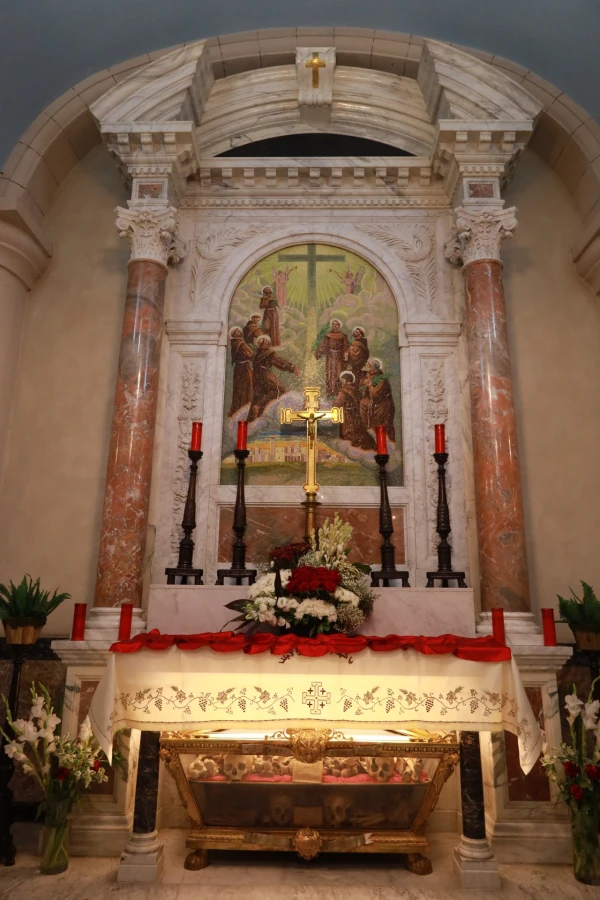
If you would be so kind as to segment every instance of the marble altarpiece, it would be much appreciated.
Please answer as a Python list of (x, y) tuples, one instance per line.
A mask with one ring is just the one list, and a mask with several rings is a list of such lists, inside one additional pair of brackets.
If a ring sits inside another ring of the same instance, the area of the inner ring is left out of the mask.
[[(268, 420), (270, 404), (238, 384), (245, 403), (233, 409), (232, 329), (248, 327), (254, 313), (289, 367), (275, 372), (289, 392), (302, 371), (316, 374), (333, 401), (339, 375), (327, 340), (336, 316), (347, 341), (357, 326), (364, 327), (370, 354), (382, 360), (395, 406), (390, 498), (395, 515), (396, 561), (411, 573), (404, 611), (412, 606), (425, 632), (423, 594), (434, 603), (437, 592), (422, 590), (426, 572), (436, 568), (435, 507), (438, 483), (432, 456), (434, 423), (445, 423), (450, 455), (448, 477), (454, 568), (465, 571), (468, 584), (479, 583), (473, 483), (481, 469), (481, 431), (470, 427), (474, 403), (485, 405), (486, 397), (469, 395), (477, 373), (468, 360), (467, 341), (477, 341), (477, 330), (466, 328), (476, 294), (485, 295), (491, 280), (501, 295), (500, 244), (516, 225), (515, 211), (502, 209), (501, 186), (530, 137), (540, 104), (513, 82), (462, 52), (431, 41), (426, 44), (416, 80), (336, 65), (331, 48), (304, 48), (296, 64), (215, 80), (201, 41), (150, 64), (139, 82), (136, 74), (95, 102), (93, 110), (107, 146), (133, 186), (128, 209), (119, 209), (118, 229), (132, 244), (127, 296), (140, 295), (151, 308), (152, 378), (157, 391), (156, 420), (142, 422), (149, 463), (143, 487), (150, 509), (136, 515), (137, 534), (150, 522), (134, 600), (141, 608), (143, 575), (147, 626), (169, 620), (172, 632), (197, 630), (176, 588), (165, 587), (164, 570), (175, 562), (187, 485), (187, 451), (192, 420), (204, 422), (204, 455), (200, 469), (195, 564), (204, 568), (205, 585), (213, 585), (217, 568), (228, 561), (226, 536), (236, 492), (227, 471), (235, 419), (246, 405), (250, 409), (250, 444), (269, 433), (269, 459), (260, 459), (246, 492), (250, 526), (261, 532), (261, 509), (292, 526), (301, 498), (301, 482), (289, 458), (284, 483), (274, 483), (278, 440)], [(378, 489), (370, 469), (368, 439), (324, 433), (331, 472), (341, 469), (348, 477), (323, 477), (322, 511), (351, 509), (367, 562), (377, 562), (377, 542), (364, 540), (377, 521)], [(314, 129), (370, 137), (396, 146), (413, 155), (366, 158), (219, 158), (240, 143)], [(563, 852), (564, 825), (548, 801), (516, 804), (508, 797), (501, 739), (484, 753), (490, 824), (511, 849), (523, 843), (523, 823), (543, 823), (553, 852)], [(561, 653), (545, 654), (525, 590), (504, 598), (515, 659), (543, 710), (547, 729), (556, 726), (555, 670)], [(116, 608), (126, 597), (110, 584), (109, 566), (98, 574), (96, 602), (86, 635), (90, 647), (55, 646), (69, 664), (72, 683), (97, 678), (106, 659)], [(484, 831), (479, 849), (463, 843), (457, 866), (467, 880), (471, 861), (490, 887), (495, 877)], [(307, 50), (327, 61), (317, 95), (306, 103)], [(474, 590), (442, 592), (446, 613), (457, 602), (475, 630)], [(493, 594), (484, 576), (480, 630), (488, 630)], [(521, 503), (518, 470), (499, 514), (507, 518), (512, 494)], [(110, 501), (105, 504), (101, 557), (109, 544)], [(316, 264), (316, 286), (310, 287), (309, 257), (331, 257)], [(448, 262), (480, 265), (465, 271), (467, 304), (461, 274)], [(347, 302), (347, 296), (369, 300), (368, 315)], [(121, 788), (119, 834), (128, 815)], [(150, 855), (158, 852), (151, 835), (141, 835)], [(269, 296), (282, 300), (276, 322)], [(134, 621), (135, 631), (146, 627), (141, 609)], [(515, 551), (524, 559), (523, 527)], [(377, 324), (377, 296), (386, 310)], [(119, 428), (126, 414), (112, 415)]]

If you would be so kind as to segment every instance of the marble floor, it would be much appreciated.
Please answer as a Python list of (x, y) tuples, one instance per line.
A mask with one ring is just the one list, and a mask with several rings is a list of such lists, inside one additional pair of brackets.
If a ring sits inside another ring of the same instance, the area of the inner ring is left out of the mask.
[(326, 857), (309, 864), (303, 863), (290, 855), (254, 859), (249, 855), (222, 855), (206, 869), (196, 873), (183, 870), (185, 832), (173, 829), (162, 831), (167, 863), (162, 883), (154, 885), (119, 885), (116, 880), (117, 860), (104, 858), (72, 858), (68, 872), (52, 877), (38, 875), (34, 833), (30, 827), (18, 830), (17, 843), (29, 849), (19, 853), (15, 867), (0, 869), (0, 900), (120, 900), (269, 900), (465, 900), (600, 900), (600, 888), (581, 885), (576, 882), (569, 866), (501, 866), (502, 886), (500, 891), (462, 890), (455, 886), (452, 874), (452, 849), (456, 842), (456, 835), (435, 835), (435, 849), (431, 855), (435, 871), (424, 878), (410, 874), (392, 857), (357, 857), (346, 859)]

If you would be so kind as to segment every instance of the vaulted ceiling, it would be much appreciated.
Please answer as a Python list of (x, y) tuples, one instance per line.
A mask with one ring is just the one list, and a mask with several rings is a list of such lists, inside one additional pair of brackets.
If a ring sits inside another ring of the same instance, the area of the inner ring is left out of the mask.
[(351, 34), (352, 28), (370, 29), (364, 39), (385, 40), (385, 31), (432, 37), (500, 56), (537, 73), (568, 94), (600, 122), (600, 51), (600, 7), (595, 0), (501, 0), (475, 3), (471, 0), (368, 0), (301, 0), (295, 3), (284, 0), (170, 0), (166, 3), (155, 0), (65, 0), (0, 0), (1, 45), (0, 50), (0, 161), (5, 159), (22, 133), (45, 107), (76, 83), (102, 69), (169, 46), (233, 32), (260, 32), (265, 29), (299, 28), (299, 42), (327, 43), (327, 30)]

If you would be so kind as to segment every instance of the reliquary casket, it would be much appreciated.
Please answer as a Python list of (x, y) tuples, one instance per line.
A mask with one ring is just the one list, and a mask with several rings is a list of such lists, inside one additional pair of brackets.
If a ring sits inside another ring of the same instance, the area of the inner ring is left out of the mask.
[(325, 852), (389, 852), (406, 854), (406, 868), (421, 875), (431, 871), (431, 863), (422, 854), (430, 849), (425, 830), (442, 788), (460, 760), (457, 734), (433, 735), (427, 733), (358, 731), (344, 734), (325, 728), (290, 728), (267, 737), (257, 732), (228, 730), (191, 734), (164, 732), (161, 736), (161, 755), (175, 780), (182, 802), (194, 824), (186, 845), (192, 852), (186, 857), (185, 868), (198, 869), (209, 864), (209, 850), (248, 850), (295, 851), (306, 860)]

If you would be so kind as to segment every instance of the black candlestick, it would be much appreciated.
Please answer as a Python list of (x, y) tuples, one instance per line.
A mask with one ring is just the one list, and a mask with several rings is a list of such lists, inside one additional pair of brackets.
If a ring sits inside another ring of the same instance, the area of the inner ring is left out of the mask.
[(383, 581), (383, 587), (390, 587), (390, 580), (400, 580), (403, 587), (409, 587), (409, 572), (396, 570), (395, 563), (395, 547), (390, 538), (394, 531), (391, 509), (388, 496), (386, 466), (389, 460), (389, 454), (375, 454), (375, 460), (379, 466), (380, 488), (380, 524), (379, 531), (383, 538), (383, 542), (381, 546), (381, 570), (371, 572), (371, 584), (375, 587), (379, 587), (379, 582)]
[(243, 584), (243, 579), (248, 578), (250, 585), (254, 584), (257, 573), (257, 569), (246, 569), (245, 562), (246, 546), (243, 539), (247, 527), (245, 497), (245, 461), (249, 454), (248, 450), (235, 449), (234, 454), (237, 461), (237, 490), (233, 526), (236, 537), (233, 547), (232, 564), (230, 569), (218, 569), (216, 585), (223, 585), (226, 577), (235, 579), (235, 585)]
[(448, 536), (451, 532), (449, 508), (447, 500), (445, 465), (448, 459), (448, 453), (433, 453), (438, 466), (438, 487), (437, 520), (436, 532), (441, 537), (437, 548), (438, 560), (438, 570), (434, 572), (427, 572), (427, 588), (434, 587), (436, 580), (441, 580), (443, 588), (448, 588), (450, 580), (456, 580), (458, 587), (466, 589), (465, 572), (453, 572), (451, 563), (452, 548), (448, 541)]
[[(3, 750), (7, 742), (4, 737), (0, 736), (0, 860), (6, 866), (11, 866), (15, 864), (16, 850), (11, 830), (14, 820), (13, 793), (9, 785), (15, 770), (13, 759), (8, 757)], [(17, 713), (22, 666), (26, 649), (31, 645), (23, 644), (11, 644), (13, 659), (12, 673), (8, 701), (9, 710), (13, 719), (17, 718)]]
[(166, 567), (167, 584), (175, 584), (175, 578), (179, 576), (183, 585), (188, 585), (188, 578), (193, 578), (196, 585), (202, 585), (203, 570), (194, 568), (193, 564), (194, 542), (190, 537), (196, 526), (196, 486), (198, 466), (198, 462), (202, 457), (202, 451), (189, 449), (188, 456), (191, 460), (189, 484), (182, 523), (184, 536), (180, 542), (177, 567)]

